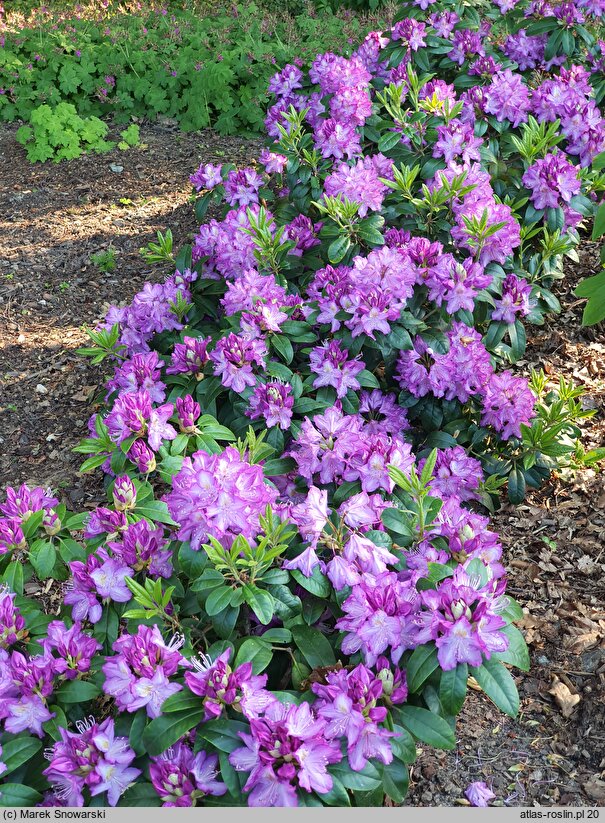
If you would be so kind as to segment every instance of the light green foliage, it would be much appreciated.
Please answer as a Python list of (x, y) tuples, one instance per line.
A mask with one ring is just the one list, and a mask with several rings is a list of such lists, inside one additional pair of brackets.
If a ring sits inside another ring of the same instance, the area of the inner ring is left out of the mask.
[(107, 273), (114, 271), (116, 267), (116, 254), (115, 249), (109, 248), (107, 250), (93, 254), (90, 258), (91, 262), (99, 268), (102, 272)]
[(115, 144), (104, 140), (109, 127), (97, 117), (80, 117), (72, 103), (61, 102), (54, 108), (46, 104), (38, 107), (31, 113), (30, 126), (22, 126), (16, 133), (16, 140), (26, 148), (28, 159), (32, 162), (43, 162), (52, 158), (56, 162), (66, 159), (73, 159), (90, 150), (101, 153), (111, 150)]
[(120, 134), (122, 139), (118, 144), (118, 149), (125, 151), (140, 144), (140, 131), (139, 126), (135, 124), (131, 124), (127, 129), (123, 130)]

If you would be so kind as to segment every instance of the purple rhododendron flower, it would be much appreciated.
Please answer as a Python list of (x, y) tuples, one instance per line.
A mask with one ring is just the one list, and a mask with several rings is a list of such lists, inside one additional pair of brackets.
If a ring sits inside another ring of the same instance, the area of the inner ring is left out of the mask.
[(173, 440), (177, 435), (175, 429), (167, 422), (174, 412), (174, 404), (165, 404), (154, 408), (148, 392), (143, 390), (136, 392), (120, 395), (116, 400), (111, 411), (105, 419), (111, 439), (118, 445), (133, 435), (138, 438), (146, 437), (150, 448), (157, 452), (162, 444), (162, 440)]
[(493, 77), (491, 85), (487, 87), (485, 101), (485, 109), (488, 114), (493, 114), (500, 123), (507, 118), (515, 128), (521, 123), (526, 121), (528, 113), (531, 109), (529, 91), (521, 76), (513, 73), (509, 68), (498, 72)]
[(238, 733), (245, 745), (229, 754), (229, 761), (237, 771), (250, 772), (243, 790), (249, 793), (248, 805), (253, 807), (298, 806), (297, 791), (315, 792), (321, 795), (330, 791), (333, 785), (332, 777), (327, 770), (328, 764), (339, 762), (342, 758), (340, 747), (327, 737), (327, 721), (316, 715), (306, 702), (299, 705), (281, 703), (275, 700), (265, 710), (263, 717), (250, 720), (250, 733)]
[(314, 704), (314, 709), (320, 717), (327, 721), (325, 736), (330, 739), (346, 738), (347, 756), (351, 768), (356, 771), (360, 771), (366, 766), (369, 759), (375, 758), (386, 764), (392, 763), (393, 755), (389, 739), (395, 734), (379, 727), (378, 723), (384, 720), (387, 714), (387, 708), (376, 704), (383, 694), (383, 681), (362, 664), (349, 672), (344, 669), (326, 674), (326, 685), (312, 684), (312, 691), (321, 698)]
[(272, 695), (264, 689), (267, 681), (267, 675), (258, 676), (252, 674), (252, 664), (248, 662), (240, 665), (234, 671), (229, 665), (232, 649), (228, 649), (214, 661), (204, 656), (190, 661), (196, 672), (185, 672), (185, 681), (191, 691), (202, 698), (205, 720), (218, 718), (222, 714), (224, 706), (231, 706), (244, 713), (247, 718), (257, 717), (274, 699)]
[(502, 285), (502, 294), (501, 298), (494, 301), (495, 307), (491, 315), (493, 320), (502, 321), (508, 324), (513, 324), (518, 313), (521, 317), (526, 317), (530, 312), (536, 302), (531, 297), (532, 288), (530, 283), (509, 273), (505, 278)]
[(278, 426), (285, 431), (289, 428), (292, 417), (292, 409), (294, 402), (294, 398), (291, 387), (278, 380), (272, 380), (267, 383), (256, 386), (249, 400), (249, 409), (245, 412), (253, 421), (262, 417), (267, 428)]
[(107, 800), (110, 806), (116, 806), (120, 797), (142, 772), (130, 766), (136, 755), (129, 745), (128, 738), (115, 736), (113, 718), (108, 718), (98, 725), (92, 717), (84, 721), (77, 721), (78, 732), (71, 732), (59, 726), (61, 738), (45, 755), (50, 762), (43, 773), (53, 787), (56, 796), (70, 806), (81, 807), (85, 805), (82, 791), (86, 786), (93, 797), (107, 791)]
[(487, 807), (490, 801), (496, 796), (488, 787), (484, 781), (476, 781), (469, 784), (465, 791), (465, 794), (472, 806), (479, 807)]
[(209, 190), (213, 189), (217, 186), (222, 184), (222, 166), (208, 163), (202, 164), (194, 174), (189, 177), (190, 181), (198, 192), (202, 190)]
[(536, 398), (529, 388), (526, 379), (521, 377), (516, 377), (509, 371), (505, 371), (499, 374), (492, 375), (485, 389), (485, 394), (482, 402), (483, 408), (482, 421), (483, 425), (491, 425), (499, 432), (502, 439), (507, 440), (512, 436), (521, 438), (520, 424), (527, 424), (535, 414), (534, 409)]
[(255, 364), (261, 368), (265, 368), (265, 358), (267, 354), (267, 349), (263, 339), (252, 339), (232, 333), (220, 339), (210, 357), (214, 365), (214, 373), (221, 377), (222, 384), (238, 393), (242, 393), (247, 386), (254, 386), (257, 382), (251, 365)]
[(526, 171), (522, 179), (523, 185), (531, 190), (530, 199), (536, 209), (555, 208), (563, 204), (569, 204), (573, 196), (579, 194), (581, 187), (581, 183), (578, 177), (578, 170), (566, 160), (563, 153), (551, 153), (542, 158), (537, 159)]
[(178, 343), (174, 346), (171, 357), (171, 364), (166, 370), (167, 374), (177, 374), (184, 373), (193, 374), (198, 380), (202, 378), (204, 366), (210, 360), (206, 350), (211, 338), (193, 338), (185, 335), (182, 343)]
[(179, 645), (178, 640), (170, 646), (165, 643), (157, 626), (150, 627), (139, 625), (136, 635), (124, 634), (114, 642), (112, 648), (116, 655), (107, 659), (102, 669), (106, 677), (104, 688), (106, 693), (115, 697), (119, 710), (133, 712), (144, 706), (149, 717), (154, 718), (160, 716), (162, 703), (170, 696), (181, 690), (182, 685), (168, 681), (184, 660), (178, 649)]
[(22, 484), (18, 490), (9, 486), (6, 490), (6, 502), (0, 505), (0, 510), (6, 517), (18, 520), (21, 523), (26, 522), (33, 513), (49, 508), (57, 506), (59, 502), (55, 497), (51, 496), (50, 490), (44, 490), (40, 487), (36, 487), (31, 490), (27, 484)]
[(150, 775), (153, 787), (163, 802), (163, 807), (194, 807), (205, 795), (222, 796), (227, 792), (227, 786), (217, 779), (219, 772), (217, 755), (210, 755), (203, 751), (194, 754), (190, 748), (180, 741), (158, 757), (151, 758)]
[(6, 649), (18, 642), (26, 637), (27, 633), (25, 626), (25, 621), (19, 609), (14, 602), (16, 595), (8, 590), (7, 586), (0, 587), (0, 648)]
[(212, 535), (220, 540), (228, 540), (240, 533), (249, 540), (255, 538), (259, 529), (258, 518), (277, 497), (277, 491), (265, 483), (262, 466), (247, 463), (235, 448), (229, 446), (220, 454), (209, 454), (204, 451), (198, 451), (184, 459), (182, 467), (173, 479), (173, 488), (164, 498), (172, 517), (180, 526), (178, 534), (179, 539), (189, 541), (193, 550), (197, 550)]
[(344, 397), (349, 389), (356, 389), (361, 386), (355, 376), (364, 369), (365, 364), (358, 359), (349, 360), (347, 351), (342, 349), (338, 340), (332, 340), (311, 350), (309, 357), (311, 371), (318, 375), (313, 382), (314, 387), (330, 386), (334, 387), (338, 398)]
[(0, 518), (0, 555), (10, 552), (15, 549), (21, 549), (25, 548), (27, 544), (21, 525), (21, 518)]
[(80, 675), (89, 671), (92, 659), (96, 653), (102, 646), (99, 642), (82, 631), (81, 623), (76, 622), (68, 629), (64, 622), (55, 620), (48, 625), (46, 638), (42, 639), (42, 646), (45, 652), (57, 651), (58, 657), (54, 657), (54, 671), (68, 680), (72, 680)]

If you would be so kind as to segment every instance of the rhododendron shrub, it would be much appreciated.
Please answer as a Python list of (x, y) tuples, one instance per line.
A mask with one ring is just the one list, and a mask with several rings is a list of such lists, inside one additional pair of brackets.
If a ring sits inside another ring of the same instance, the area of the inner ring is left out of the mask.
[[(560, 38), (576, 64), (543, 38), (520, 56), (517, 6), (510, 17), (512, 41), (490, 36), (489, 15), (431, 3), (429, 14), (402, 17), (391, 33), (371, 35), (350, 59), (320, 54), (307, 77), (294, 65), (275, 75), (266, 129), (273, 140), (252, 169), (204, 165), (192, 175), (200, 217), (212, 202), (224, 210), (202, 226), (163, 283), (148, 284), (128, 305), (112, 306), (86, 352), (108, 367), (105, 404), (78, 450), (87, 456), (81, 470), (103, 469), (108, 504), (74, 516), (43, 488), (9, 489), (0, 509), (0, 732), (3, 804), (335, 806), (403, 803), (417, 742), (452, 749), (470, 675), (503, 712), (515, 716), (519, 698), (508, 666), (529, 667), (527, 648), (514, 623), (523, 613), (507, 592), (503, 548), (486, 515), (504, 481), (514, 501), (561, 464), (597, 461), (603, 453), (582, 454), (577, 421), (585, 416), (572, 385), (549, 391), (543, 374), (527, 379), (510, 368), (524, 350), (524, 326), (557, 306), (549, 287), (578, 240), (577, 224), (603, 184), (583, 163), (604, 138), (589, 71), (598, 49), (589, 36)], [(594, 6), (534, 6), (528, 16), (573, 32)], [(57, 594), (52, 617), (23, 592), (33, 574)], [(539, 89), (528, 81), (529, 57), (550, 74)], [(552, 124), (544, 114), (543, 97), (553, 94), (562, 108)], [(567, 93), (582, 118), (565, 109)]]

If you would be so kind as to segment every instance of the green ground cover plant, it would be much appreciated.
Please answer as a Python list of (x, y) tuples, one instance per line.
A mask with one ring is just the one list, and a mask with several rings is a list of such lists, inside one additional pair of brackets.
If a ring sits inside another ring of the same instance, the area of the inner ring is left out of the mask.
[(346, 9), (333, 13), (316, 13), (311, 5), (305, 7), (310, 13), (292, 14), (250, 3), (227, 3), (216, 6), (167, 4), (98, 3), (85, 6), (41, 8), (0, 17), (0, 119), (10, 121), (18, 119), (29, 121), (41, 105), (73, 104), (81, 117), (105, 117), (111, 114), (118, 123), (128, 123), (132, 117), (153, 119), (159, 115), (177, 119), (184, 131), (211, 127), (224, 134), (259, 132), (262, 128), (268, 81), (276, 69), (294, 60), (301, 65), (310, 63), (318, 51), (330, 49), (348, 54), (370, 29), (387, 27), (390, 15), (359, 16)]

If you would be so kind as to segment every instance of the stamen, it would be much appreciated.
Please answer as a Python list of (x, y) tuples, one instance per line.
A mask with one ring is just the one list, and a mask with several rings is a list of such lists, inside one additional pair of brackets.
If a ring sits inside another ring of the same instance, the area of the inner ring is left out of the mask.
[(173, 759), (174, 755), (174, 750), (173, 746), (171, 746), (161, 754), (161, 758), (165, 761), (169, 761)]
[(200, 653), (198, 658), (191, 658), (189, 662), (190, 662), (194, 669), (201, 673), (207, 671), (213, 664), (212, 659), (203, 653)]
[(181, 633), (176, 632), (171, 638), (167, 644), (167, 648), (171, 651), (175, 651), (181, 648), (185, 643), (185, 636)]
[(96, 720), (95, 716), (91, 714), (86, 718), (79, 720), (75, 722), (76, 727), (79, 733), (83, 735), (84, 733), (88, 731), (96, 724)]

